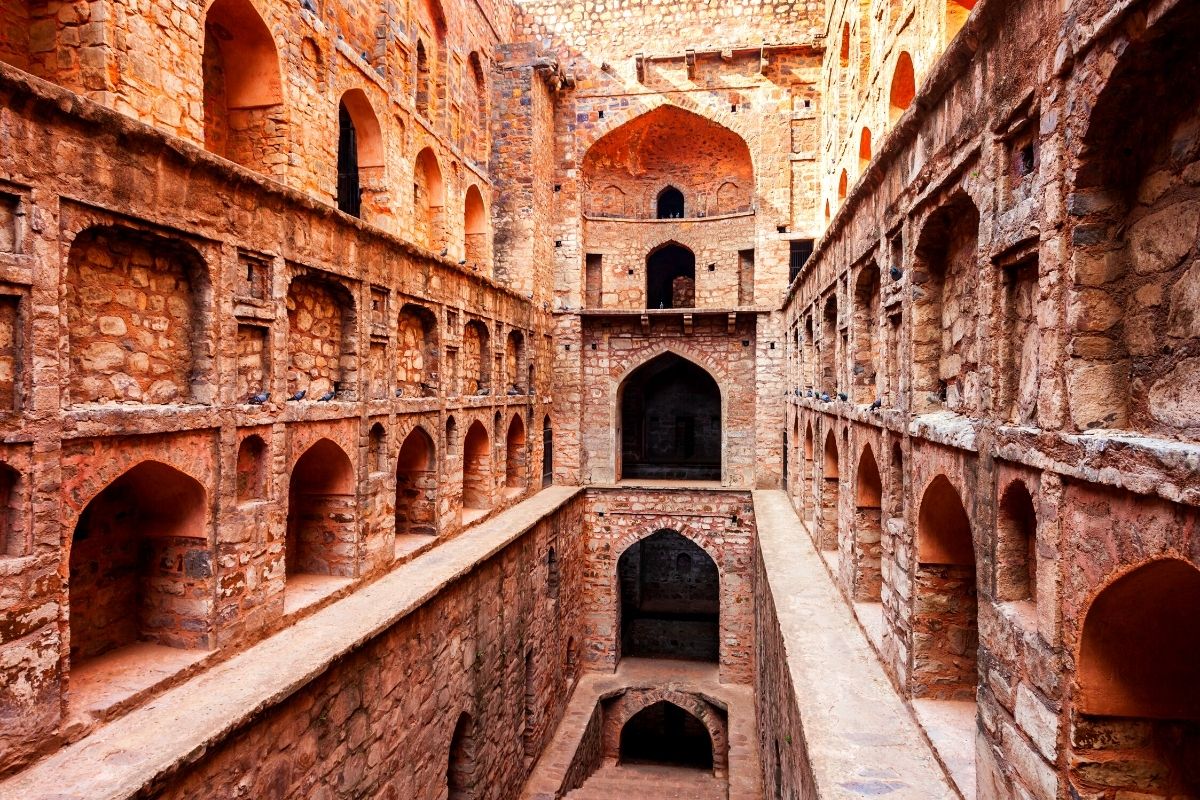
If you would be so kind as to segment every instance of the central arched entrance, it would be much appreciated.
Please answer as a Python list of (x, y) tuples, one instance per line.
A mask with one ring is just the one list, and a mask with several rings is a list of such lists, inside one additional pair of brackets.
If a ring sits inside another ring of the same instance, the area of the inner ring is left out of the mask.
[(701, 720), (681, 707), (664, 700), (646, 707), (630, 718), (622, 729), (620, 739), (620, 763), (660, 764), (709, 770), (713, 768), (713, 744), (711, 735)]
[(668, 658), (717, 662), (719, 654), (719, 571), (717, 565), (704, 549), (675, 531), (663, 529), (629, 546), (618, 560), (618, 578), (621, 612), (620, 654), (629, 657)]
[(673, 353), (664, 353), (648, 362), (629, 375), (619, 391), (620, 415), (621, 478), (641, 478), (679, 480), (721, 480), (722, 412), (720, 388), (710, 374), (695, 364)]

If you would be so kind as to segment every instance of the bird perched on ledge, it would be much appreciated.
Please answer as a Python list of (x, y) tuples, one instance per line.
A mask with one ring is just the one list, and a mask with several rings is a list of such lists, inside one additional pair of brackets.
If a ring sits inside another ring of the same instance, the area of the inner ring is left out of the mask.
[(819, 398), (823, 402), (829, 402), (832, 400), (831, 396), (827, 393), (822, 393)]
[(889, 275), (893, 281), (897, 281), (901, 279), (903, 275), (903, 271), (897, 267), (893, 266), (889, 270)]
[(304, 399), (307, 393), (307, 389), (302, 389), (295, 393), (295, 394), (288, 398), (289, 401), (296, 402), (300, 401)]
[(251, 405), (263, 405), (270, 399), (270, 392), (265, 391), (253, 395), (247, 399), (247, 403)]
[(848, 394), (844, 392), (838, 392), (838, 398), (842, 401), (847, 401), (848, 399)]
[(882, 405), (882, 401), (881, 398), (876, 398), (869, 407), (869, 411), (876, 411), (880, 409)]
[(320, 402), (328, 402), (334, 399), (336, 395), (336, 390), (330, 390), (317, 400)]
[(517, 396), (522, 394), (522, 391), (514, 383), (507, 391), (507, 396)]
[(476, 391), (475, 396), (486, 396), (490, 394), (490, 388), (481, 388)]
[(402, 397), (404, 393), (404, 391), (402, 387), (400, 388), (395, 389), (395, 397)]

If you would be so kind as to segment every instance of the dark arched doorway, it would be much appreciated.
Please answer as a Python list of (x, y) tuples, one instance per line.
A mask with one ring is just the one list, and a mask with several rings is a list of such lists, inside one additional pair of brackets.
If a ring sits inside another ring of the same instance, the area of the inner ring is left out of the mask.
[(625, 549), (618, 562), (618, 580), (621, 599), (621, 652), (622, 656), (717, 661), (719, 654), (719, 571), (717, 565), (705, 551), (689, 539), (674, 531), (661, 530)]
[(647, 300), (646, 307), (651, 309), (666, 308), (690, 308), (695, 306), (695, 256), (692, 251), (678, 244), (670, 243), (652, 252), (647, 258)]
[(656, 205), (656, 215), (658, 219), (671, 219), (684, 217), (685, 207), (684, 195), (680, 190), (672, 186), (667, 186), (658, 194)]
[(666, 353), (651, 360), (630, 375), (619, 391), (621, 410), (621, 477), (685, 480), (719, 480), (721, 476), (722, 431), (721, 422), (721, 393), (716, 382), (704, 369), (672, 353)]
[(713, 769), (713, 745), (711, 736), (703, 723), (691, 713), (668, 701), (660, 701), (639, 711), (622, 728), (620, 740), (620, 763), (649, 763), (705, 769)]

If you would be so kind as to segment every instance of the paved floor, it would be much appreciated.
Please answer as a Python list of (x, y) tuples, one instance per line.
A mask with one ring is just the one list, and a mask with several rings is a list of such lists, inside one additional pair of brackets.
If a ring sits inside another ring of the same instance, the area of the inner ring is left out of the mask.
[[(659, 659), (628, 658), (621, 660), (615, 673), (585, 673), (576, 685), (563, 718), (551, 742), (542, 754), (521, 794), (522, 800), (539, 800), (556, 797), (599, 699), (625, 688), (669, 687), (684, 692), (700, 694), (724, 704), (728, 715), (728, 779), (718, 779), (705, 771), (636, 765), (606, 764), (580, 788), (590, 790), (585, 794), (569, 793), (571, 800), (610, 798), (614, 800), (651, 800), (676, 797), (706, 800), (714, 786), (719, 788), (719, 797), (731, 800), (759, 800), (763, 798), (754, 693), (751, 686), (720, 683), (717, 664)], [(644, 780), (648, 782), (637, 785), (637, 795), (602, 787), (626, 786)], [(656, 794), (664, 786), (681, 791), (686, 787), (697, 794)]]
[(727, 787), (725, 781), (714, 777), (710, 771), (677, 767), (650, 765), (605, 765), (590, 777), (583, 786), (565, 795), (566, 800), (632, 800), (637, 797), (649, 800), (725, 800)]

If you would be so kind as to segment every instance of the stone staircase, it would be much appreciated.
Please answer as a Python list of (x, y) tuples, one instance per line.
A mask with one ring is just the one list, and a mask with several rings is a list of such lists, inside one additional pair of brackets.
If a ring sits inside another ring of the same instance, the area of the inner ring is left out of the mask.
[(726, 780), (714, 777), (710, 771), (680, 767), (652, 765), (625, 764), (603, 766), (587, 779), (581, 787), (568, 793), (565, 800), (631, 800), (636, 797), (648, 800), (724, 800), (729, 797)]

